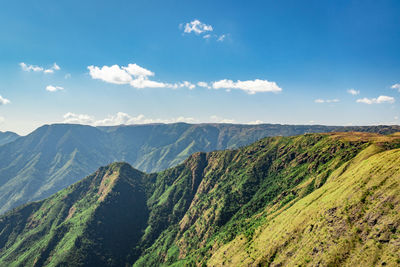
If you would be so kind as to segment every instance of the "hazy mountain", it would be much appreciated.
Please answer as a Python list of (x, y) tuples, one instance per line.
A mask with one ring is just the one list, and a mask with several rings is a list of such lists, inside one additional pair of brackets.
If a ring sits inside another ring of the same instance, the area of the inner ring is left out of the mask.
[[(42, 199), (68, 186), (95, 171), (98, 167), (117, 161), (125, 161), (141, 171), (151, 172), (158, 171), (174, 166), (182, 162), (190, 155), (199, 151), (207, 152), (216, 150), (231, 149), (246, 145), (267, 136), (281, 135), (286, 136), (314, 132), (325, 132), (339, 129), (344, 130), (351, 130), (356, 128), (324, 126), (278, 125), (267, 124), (263, 125), (205, 124), (194, 125), (183, 123), (174, 124), (159, 124), (107, 127), (94, 127), (82, 125), (58, 124), (42, 126), (30, 134), (0, 147), (0, 213), (27, 202)], [(399, 126), (376, 126), (372, 127), (358, 127), (359, 130), (388, 133), (398, 130)]]
[(18, 138), (19, 138), (19, 135), (13, 132), (8, 131), (4, 132), (1, 132), (0, 130), (0, 146), (14, 141)]
[(266, 138), (242, 149), (193, 154), (182, 164), (158, 173), (146, 174), (136, 170), (125, 163), (113, 163), (45, 200), (24, 205), (0, 217), (0, 266), (129, 266), (192, 265), (227, 266), (270, 265), (372, 266), (381, 265), (395, 266), (400, 260), (399, 249), (400, 203), (400, 135), (387, 136), (357, 133), (338, 133), (334, 134), (309, 134), (300, 136)]

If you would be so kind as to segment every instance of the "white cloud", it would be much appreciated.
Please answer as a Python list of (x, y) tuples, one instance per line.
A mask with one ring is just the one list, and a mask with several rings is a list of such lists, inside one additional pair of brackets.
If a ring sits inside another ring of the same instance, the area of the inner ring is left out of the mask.
[(63, 116), (64, 120), (63, 122), (65, 123), (84, 124), (91, 124), (94, 122), (94, 118), (86, 114), (77, 114), (70, 112), (68, 112)]
[[(63, 117), (63, 123), (83, 124), (95, 126), (105, 126), (128, 125), (140, 124), (163, 123), (175, 123), (179, 122), (192, 123), (201, 123), (201, 121), (195, 118), (182, 116), (167, 119), (155, 118), (147, 118), (145, 115), (141, 114), (134, 116), (128, 114), (123, 112), (118, 112), (114, 115), (109, 115), (105, 118), (101, 119), (97, 119), (93, 116), (86, 114), (79, 114), (68, 112)], [(230, 124), (237, 123), (234, 119), (230, 119), (221, 117), (216, 115), (213, 115), (206, 119), (205, 123), (225, 123)], [(254, 121), (246, 122), (243, 124), (250, 124), (252, 125), (265, 123), (259, 119)]]
[(5, 118), (0, 116), (0, 124), (3, 124), (5, 122)]
[(195, 88), (196, 86), (193, 84), (187, 81), (184, 81), (181, 83), (176, 84), (180, 87), (185, 87), (191, 90)]
[(170, 85), (165, 83), (153, 81), (148, 79), (148, 76), (154, 76), (154, 73), (146, 69), (135, 64), (128, 64), (127, 67), (115, 65), (111, 66), (104, 66), (100, 68), (96, 66), (88, 66), (90, 76), (94, 79), (98, 79), (109, 83), (118, 84), (130, 84), (132, 87), (141, 89), (144, 88), (160, 88), (167, 87)]
[(210, 116), (210, 118), (211, 122), (218, 123), (235, 123), (235, 120), (234, 119), (230, 119), (222, 118), (218, 116), (214, 115)]
[(397, 83), (391, 86), (392, 89), (396, 89), (399, 90), (400, 93), (400, 83)]
[(329, 100), (330, 99), (326, 100), (326, 103), (337, 103), (341, 101), (338, 99), (333, 99)]
[(193, 118), (180, 116), (180, 117), (168, 119), (156, 119), (146, 118), (142, 113), (136, 116), (132, 116), (128, 114), (123, 112), (119, 112), (114, 115), (110, 115), (103, 119), (97, 120), (92, 116), (85, 114), (77, 114), (69, 112), (63, 116), (64, 120), (63, 122), (67, 123), (86, 124), (96, 126), (112, 126), (125, 124), (126, 125), (138, 124), (161, 123), (171, 123), (182, 122), (193, 123), (198, 121)]
[(254, 80), (242, 81), (238, 80), (236, 83), (231, 80), (224, 79), (224, 80), (217, 81), (212, 83), (212, 87), (215, 89), (219, 89), (223, 88), (228, 90), (233, 89), (243, 90), (249, 94), (253, 94), (261, 92), (274, 92), (276, 93), (282, 91), (282, 87), (281, 89), (275, 82), (271, 82), (267, 80), (260, 80), (258, 79)]
[(223, 34), (219, 36), (217, 40), (219, 42), (225, 41), (223, 40), (226, 38), (226, 34)]
[(99, 79), (109, 83), (118, 84), (129, 84), (132, 80), (132, 75), (128, 74), (126, 70), (122, 68), (122, 70), (118, 65), (114, 65), (110, 67), (108, 66), (104, 66), (100, 68), (92, 65), (93, 66), (88, 66), (90, 76), (94, 79)]
[(64, 90), (64, 88), (59, 86), (56, 86), (48, 85), (46, 88), (47, 91), (52, 92), (61, 91), (59, 90)]
[(94, 79), (98, 79), (109, 83), (118, 84), (128, 84), (133, 87), (138, 89), (149, 88), (171, 88), (175, 89), (179, 88), (186, 87), (190, 89), (194, 89), (195, 85), (187, 81), (172, 84), (170, 83), (159, 82), (151, 80), (147, 77), (152, 76), (154, 77), (155, 73), (136, 64), (128, 64), (127, 67), (115, 65), (111, 66), (104, 66), (100, 68), (96, 66), (88, 66), (90, 76)]
[(44, 73), (51, 74), (55, 72), (53, 71), (57, 71), (61, 69), (60, 68), (55, 62), (52, 67), (48, 69), (46, 69), (45, 68)]
[[(138, 89), (147, 88), (168, 88), (175, 89), (184, 87), (192, 90), (197, 86), (189, 81), (185, 81), (174, 83), (169, 83), (154, 81), (149, 79), (150, 76), (155, 76), (154, 72), (139, 66), (136, 64), (128, 64), (128, 67), (118, 65), (98, 67), (99, 66), (88, 66), (90, 76), (94, 79), (98, 79), (109, 83), (118, 84), (128, 84), (133, 87)], [(241, 81), (234, 82), (231, 80), (224, 79), (224, 80), (217, 81), (210, 84), (205, 82), (199, 82), (196, 84), (200, 87), (218, 89), (223, 88), (229, 90), (234, 89), (243, 90), (250, 94), (254, 94), (260, 92), (280, 92), (282, 90), (276, 83), (258, 79), (255, 80)]]
[(179, 29), (183, 30), (183, 32), (187, 34), (194, 33), (199, 36), (202, 36), (203, 39), (209, 40), (214, 39), (218, 42), (222, 42), (230, 35), (228, 34), (211, 34), (214, 30), (213, 26), (209, 25), (206, 24), (196, 19), (188, 23), (183, 24), (179, 24)]
[(140, 89), (147, 88), (163, 88), (168, 86), (169, 85), (161, 82), (152, 81), (143, 76), (139, 76), (139, 77), (131, 81), (130, 84), (132, 87)]
[(357, 95), (361, 92), (358, 90), (356, 90), (352, 88), (350, 89), (348, 89), (347, 92), (352, 95)]
[(54, 71), (60, 70), (60, 67), (55, 63), (53, 64), (51, 68), (46, 69), (42, 67), (34, 65), (29, 65), (23, 62), (22, 62), (19, 64), (22, 70), (25, 71), (29, 72), (31, 71), (38, 72), (42, 72), (46, 74), (50, 74), (54, 73)]
[(357, 99), (356, 101), (357, 103), (374, 104), (390, 103), (394, 103), (395, 101), (396, 100), (392, 97), (382, 95), (377, 98), (367, 98)]
[(144, 119), (144, 115), (141, 114), (135, 117), (133, 117), (127, 114), (122, 112), (119, 112), (115, 115), (110, 115), (106, 118), (101, 120), (96, 121), (95, 120), (93, 124), (97, 126), (117, 125), (127, 124), (134, 124), (139, 122)]
[(197, 86), (210, 89), (211, 87), (212, 86), (208, 86), (210, 85), (206, 82), (199, 82), (198, 81)]
[(246, 124), (250, 124), (248, 125), (254, 125), (263, 124), (264, 122), (260, 120), (254, 120), (256, 121), (251, 121)]
[(27, 65), (26, 63), (22, 62), (19, 64), (22, 70), (24, 71), (31, 72), (29, 71), (40, 72), (44, 70), (42, 67), (41, 67), (33, 65)]
[(65, 74), (64, 79), (68, 79), (71, 78), (71, 74), (70, 73), (66, 73), (68, 74)]
[(327, 100), (323, 99), (317, 99), (313, 102), (318, 103), (336, 103), (340, 101), (339, 99), (325, 99)]
[(210, 25), (208, 25), (199, 21), (199, 20), (196, 19), (184, 25), (184, 31), (185, 33), (189, 33), (193, 32), (197, 34), (199, 34), (210, 31), (213, 31), (213, 27)]
[(8, 99), (4, 98), (0, 95), (0, 105), (5, 105), (10, 103), (12, 102)]
[(56, 70), (60, 70), (60, 67), (55, 63), (54, 62), (52, 69)]
[(128, 66), (126, 67), (122, 67), (122, 69), (123, 69), (129, 74), (136, 77), (141, 77), (154, 76), (154, 72), (151, 72), (151, 71), (139, 66), (140, 65), (134, 64), (128, 64)]

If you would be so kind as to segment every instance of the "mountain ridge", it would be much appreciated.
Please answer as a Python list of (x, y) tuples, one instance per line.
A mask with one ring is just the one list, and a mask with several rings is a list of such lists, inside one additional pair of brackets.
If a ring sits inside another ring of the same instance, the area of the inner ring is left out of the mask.
[(19, 135), (15, 133), (10, 131), (6, 131), (4, 132), (0, 131), (0, 146), (5, 144), (10, 143), (14, 141), (20, 137)]
[[(327, 126), (287, 125), (275, 125), (271, 124), (259, 125), (211, 124), (198, 124), (176, 123), (174, 124), (160, 124), (106, 127), (94, 127), (85, 125), (63, 124), (44, 125), (28, 135), (20, 137), (15, 140), (0, 147), (0, 214), (25, 202), (42, 199), (62, 189), (95, 171), (98, 167), (117, 161), (126, 161), (142, 171), (150, 172), (159, 171), (177, 165), (182, 162), (190, 155), (198, 151), (208, 152), (213, 150), (234, 149), (254, 142), (264, 137), (272, 135), (294, 135), (309, 132), (332, 131), (338, 127)], [(399, 126), (370, 126), (366, 127), (340, 128), (349, 130), (356, 129), (385, 133), (390, 133), (396, 130)]]
[[(395, 177), (400, 177), (399, 161), (400, 135), (396, 134), (388, 136), (363, 133), (331, 133), (327, 134), (308, 134), (291, 137), (268, 137), (240, 149), (209, 152), (199, 152), (192, 155), (180, 165), (157, 173), (146, 174), (136, 170), (126, 163), (114, 163), (99, 170), (90, 176), (45, 200), (28, 204), (8, 212), (0, 218), (0, 263), (7, 264), (18, 258), (20, 266), (38, 259), (48, 267), (67, 260), (74, 266), (89, 265), (93, 263), (109, 266), (133, 265), (138, 266), (201, 265), (220, 266), (224, 263), (242, 266), (258, 264), (269, 264), (278, 266), (285, 263), (318, 263), (318, 258), (322, 259), (321, 264), (337, 264), (335, 255), (348, 254), (347, 258), (355, 259), (369, 253), (352, 246), (338, 246), (342, 250), (337, 253), (325, 246), (313, 248), (308, 242), (296, 247), (297, 240), (308, 240), (311, 224), (321, 226), (315, 228), (315, 238), (325, 240), (326, 236), (319, 229), (331, 229), (328, 222), (333, 219), (346, 226), (339, 236), (341, 244), (354, 244), (353, 233), (367, 233), (364, 237), (367, 244), (380, 244), (378, 233), (384, 236), (381, 247), (373, 247), (381, 257), (376, 259), (375, 263), (395, 264), (400, 258), (393, 249), (400, 245), (396, 234), (400, 225), (396, 193), (400, 191), (400, 187)], [(282, 214), (290, 214), (295, 221), (299, 210), (311, 216), (303, 216), (305, 230), (292, 232), (287, 236), (281, 225), (290, 225)], [(383, 212), (369, 215), (363, 210), (371, 205), (379, 205), (380, 184), (389, 189)], [(362, 190), (356, 194), (345, 194), (349, 204), (333, 211), (336, 201), (346, 203), (336, 189), (348, 192), (360, 186)], [(139, 192), (139, 199), (118, 198), (119, 192), (125, 188)], [(370, 230), (357, 218), (366, 218), (366, 222), (377, 219), (379, 228), (385, 220), (381, 230)], [(66, 227), (66, 220), (75, 225), (59, 235), (57, 239), (51, 238), (58, 227)], [(129, 246), (128, 250), (109, 248), (108, 241)], [(328, 214), (323, 221), (314, 223), (315, 213)], [(118, 181), (131, 181), (136, 186), (115, 186)], [(27, 246), (31, 241), (41, 247), (24, 252)], [(276, 242), (266, 243), (271, 238), (263, 238), (276, 232)], [(37, 218), (36, 228), (32, 228), (27, 218)], [(110, 234), (119, 229), (124, 235)], [(364, 263), (372, 263), (371, 257), (366, 257)], [(342, 261), (346, 266), (355, 261)], [(128, 219), (124, 218), (128, 214), (136, 215)], [(327, 251), (325, 256), (321, 258), (321, 251)], [(117, 178), (113, 179), (114, 172), (119, 173)], [(127, 226), (123, 224), (127, 221), (132, 222)], [(284, 224), (274, 223), (276, 219)], [(73, 204), (77, 209), (71, 211)], [(269, 250), (261, 249), (267, 245)], [(138, 210), (129, 214), (132, 209)], [(130, 237), (126, 242), (125, 235)], [(140, 222), (132, 223), (141, 218)]]
[[(114, 256), (113, 261), (120, 261), (121, 259), (114, 259), (123, 252), (122, 258), (127, 257), (129, 245), (125, 246), (108, 240), (115, 238), (124, 244), (133, 242), (137, 236), (128, 234), (123, 230), (133, 226), (130, 222), (135, 221), (140, 226), (140, 222), (144, 221), (146, 217), (138, 217), (135, 211), (141, 212), (141, 208), (145, 208), (144, 195), (141, 184), (141, 173), (125, 163), (114, 163), (106, 167), (102, 167), (92, 175), (56, 194), (49, 199), (28, 204), (16, 210), (24, 211), (30, 207), (40, 213), (36, 216), (25, 216), (25, 221), (29, 230), (37, 234), (41, 231), (48, 231), (49, 239), (45, 245), (38, 243), (30, 243), (29, 238), (26, 242), (32, 246), (28, 251), (22, 250), (25, 256), (10, 259), (9, 264), (41, 266), (45, 264), (51, 249), (69, 249), (67, 255), (61, 255), (57, 262), (62, 265), (66, 263), (76, 265), (97, 264), (104, 265), (110, 253)], [(20, 251), (23, 245), (13, 240), (7, 242), (12, 250)], [(114, 207), (117, 203), (121, 212), (117, 212), (119, 219), (115, 225), (115, 211)], [(104, 254), (101, 259), (90, 251), (101, 250)], [(39, 248), (40, 254), (34, 258), (29, 258), (30, 254), (35, 253)], [(65, 238), (72, 239), (72, 243), (62, 242)], [(102, 232), (101, 243), (98, 238), (97, 232)], [(4, 220), (11, 213), (7, 213), (0, 222)], [(137, 205), (126, 207), (127, 204), (131, 205), (133, 203)], [(21, 229), (14, 225), (13, 229)], [(45, 213), (45, 218), (39, 215)], [(5, 245), (3, 238), (2, 241), (1, 245)], [(42, 210), (37, 210), (39, 205)], [(123, 207), (128, 208), (128, 213)], [(112, 264), (118, 266), (118, 262)], [(54, 202), (59, 203), (54, 206)]]

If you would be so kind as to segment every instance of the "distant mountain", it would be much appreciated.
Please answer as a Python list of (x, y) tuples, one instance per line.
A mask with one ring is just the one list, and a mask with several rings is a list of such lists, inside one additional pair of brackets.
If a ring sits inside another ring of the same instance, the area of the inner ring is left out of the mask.
[(190, 155), (198, 151), (207, 152), (216, 150), (231, 149), (250, 144), (264, 137), (281, 135), (286, 136), (317, 132), (326, 132), (338, 130), (359, 130), (384, 133), (390, 133), (400, 129), (398, 126), (347, 127), (292, 125), (275, 125), (271, 124), (255, 125), (211, 124), (195, 124), (177, 123), (175, 124), (159, 124), (105, 127), (94, 127), (82, 125), (62, 124), (46, 125), (39, 128), (30, 134), (19, 138), (13, 142), (0, 146), (0, 213), (27, 202), (42, 199), (53, 194), (95, 171), (99, 166), (103, 166), (116, 161), (125, 161), (141, 171), (152, 172), (163, 170), (181, 163)]
[(307, 134), (303, 136), (266, 138), (241, 149), (192, 154), (183, 164), (158, 173), (146, 174), (136, 170), (126, 163), (115, 163), (101, 168), (92, 175), (46, 199), (19, 207), (0, 217), (0, 266), (132, 266), (276, 266), (296, 266), (300, 265), (325, 266), (395, 266), (399, 263), (400, 189), (400, 134), (388, 136), (363, 133), (335, 133), (331, 134)]
[(18, 138), (19, 138), (19, 135), (13, 132), (8, 131), (4, 132), (1, 132), (0, 130), (0, 146), (14, 141)]

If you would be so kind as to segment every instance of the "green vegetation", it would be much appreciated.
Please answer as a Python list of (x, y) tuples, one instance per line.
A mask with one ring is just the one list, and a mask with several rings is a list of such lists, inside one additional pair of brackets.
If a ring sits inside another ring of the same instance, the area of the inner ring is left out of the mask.
[[(223, 262), (232, 266), (259, 265), (301, 266), (299, 265), (344, 266), (397, 266), (400, 259), (399, 240), (397, 235), (400, 224), (400, 210), (398, 204), (400, 200), (400, 188), (398, 183), (400, 176), (400, 149), (381, 152), (375, 147), (368, 147), (369, 153), (363, 151), (355, 158), (333, 172), (324, 186), (316, 190), (307, 196), (285, 207), (270, 206), (256, 216), (264, 217), (262, 224), (256, 228), (253, 236), (245, 238), (238, 236), (214, 252), (208, 264), (212, 266), (220, 266)], [(376, 153), (370, 153), (373, 149)]]
[(26, 205), (4, 215), (0, 220), (0, 246), (2, 246), (0, 264), (2, 266), (47, 266), (69, 265), (77, 266), (100, 265), (120, 266), (134, 256), (131, 248), (135, 247), (145, 227), (147, 219), (147, 208), (144, 187), (142, 183), (143, 173), (135, 170), (126, 163), (114, 163), (106, 167), (101, 168), (94, 174), (43, 201)]
[(233, 149), (247, 145), (267, 136), (288, 136), (314, 132), (347, 131), (355, 130), (369, 132), (377, 132), (386, 134), (400, 131), (400, 127), (396, 126), (338, 127), (326, 126), (278, 125), (269, 124), (259, 125), (209, 124), (200, 124), (194, 125), (183, 123), (161, 124), (139, 125), (107, 127), (94, 127), (82, 125), (58, 124), (42, 126), (27, 136), (20, 137), (12, 133), (0, 133), (0, 214), (25, 203), (43, 199), (65, 188), (93, 172), (99, 167), (118, 161), (123, 161), (144, 172), (152, 172), (164, 170), (179, 164), (192, 154), (199, 151), (206, 152), (227, 149)]
[(182, 164), (158, 173), (147, 174), (137, 171), (125, 163), (115, 163), (99, 169), (96, 173), (44, 200), (19, 207), (0, 217), (0, 266), (123, 266), (127, 265), (142, 266), (222, 266), (275, 265), (370, 266), (381, 265), (396, 266), (400, 260), (399, 247), (400, 203), (400, 135), (384, 135), (361, 133), (334, 133), (330, 134), (307, 134), (299, 136), (266, 138), (240, 149), (193, 154)]

